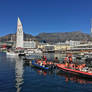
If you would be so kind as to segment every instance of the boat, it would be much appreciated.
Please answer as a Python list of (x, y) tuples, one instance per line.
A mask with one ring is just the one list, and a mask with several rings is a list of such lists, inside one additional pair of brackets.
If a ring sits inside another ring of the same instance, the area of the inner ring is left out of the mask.
[(36, 63), (36, 60), (33, 60), (32, 63), (32, 65), (38, 68), (46, 70), (49, 70), (49, 67), (43, 66), (39, 64)]
[(42, 54), (42, 50), (40, 49), (34, 49), (34, 52), (40, 54)]
[(88, 78), (92, 78), (92, 72), (88, 72), (88, 70), (86, 69), (82, 70), (78, 70), (70, 68), (67, 68), (65, 64), (57, 64), (56, 66), (61, 70), (66, 73), (68, 73), (76, 75), (80, 77)]
[(33, 56), (25, 56), (23, 59), (24, 63), (25, 63), (29, 64), (33, 62), (30, 62), (36, 58), (37, 57)]
[(30, 55), (34, 54), (35, 55), (39, 55), (40, 54), (41, 56), (42, 52), (40, 49), (28, 49), (30, 50), (26, 50), (25, 53), (26, 55)]
[(18, 56), (25, 56), (25, 53), (19, 53)]
[(41, 56), (37, 54), (38, 55), (32, 54), (30, 55), (25, 55), (25, 58), (24, 56), (23, 60), (28, 61), (32, 61), (32, 60), (41, 58)]
[(56, 68), (55, 65), (51, 64), (51, 62), (47, 62), (47, 64), (45, 66), (41, 64), (37, 64), (36, 61), (37, 60), (32, 60), (32, 63), (31, 63), (34, 67), (45, 70), (54, 70)]
[(5, 53), (10, 56), (14, 56), (17, 55), (18, 57), (18, 53), (16, 53), (12, 51), (8, 52)]

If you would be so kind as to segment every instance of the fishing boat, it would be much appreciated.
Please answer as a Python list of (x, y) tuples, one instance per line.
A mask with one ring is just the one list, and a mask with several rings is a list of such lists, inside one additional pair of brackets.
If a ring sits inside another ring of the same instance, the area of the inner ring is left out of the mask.
[(88, 69), (77, 70), (72, 68), (67, 68), (65, 64), (57, 64), (56, 66), (61, 70), (65, 72), (66, 73), (68, 73), (80, 76), (80, 77), (91, 78), (92, 78), (92, 72), (90, 71), (89, 73)]

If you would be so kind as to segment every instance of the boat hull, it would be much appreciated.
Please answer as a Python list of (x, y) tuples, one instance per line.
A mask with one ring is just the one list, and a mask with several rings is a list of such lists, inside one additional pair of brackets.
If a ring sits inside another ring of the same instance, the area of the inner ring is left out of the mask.
[(64, 72), (70, 74), (76, 75), (80, 77), (89, 78), (87, 79), (91, 78), (92, 80), (92, 73), (82, 72), (84, 71), (75, 70), (67, 68), (60, 66), (60, 64), (57, 64), (57, 67)]
[(33, 60), (32, 63), (33, 66), (37, 68), (45, 70), (49, 70), (49, 67), (39, 66), (41, 65), (34, 63), (37, 61)]

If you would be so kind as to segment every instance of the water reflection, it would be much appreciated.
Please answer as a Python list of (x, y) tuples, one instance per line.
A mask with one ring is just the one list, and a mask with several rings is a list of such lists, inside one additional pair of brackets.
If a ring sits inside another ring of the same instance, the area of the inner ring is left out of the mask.
[(58, 70), (51, 71), (47, 71), (36, 68), (31, 66), (33, 71), (36, 71), (37, 74), (45, 76), (51, 75), (55, 75), (55, 77), (61, 76), (62, 79), (64, 77), (65, 78), (65, 82), (72, 82), (82, 84), (90, 84), (88, 83), (92, 84), (92, 80), (79, 77), (80, 76), (72, 75), (68, 74), (61, 71), (57, 69)]
[[(43, 70), (42, 70), (32, 67), (31, 69), (33, 70), (31, 71), (36, 71), (37, 74), (45, 76), (52, 75), (56, 75), (54, 76), (58, 78), (58, 76), (61, 76), (61, 80), (64, 76), (65, 80), (65, 82), (72, 82), (76, 83), (85, 84), (91, 83), (92, 85), (92, 81), (90, 80), (83, 79), (77, 76), (71, 75), (71, 76), (65, 73), (56, 71), (50, 72), (52, 71), (47, 72)], [(17, 92), (20, 92), (24, 79), (23, 81), (23, 71), (24, 73), (23, 66), (23, 61), (21, 59), (17, 58), (16, 59), (16, 69), (15, 67), (16, 75), (16, 84)], [(65, 56), (64, 55), (58, 54), (45, 54), (49, 60), (53, 60), (55, 58), (53, 57), (58, 57), (59, 59), (63, 59), (61, 58)], [(24, 68), (26, 65), (25, 63)], [(30, 65), (28, 66), (31, 67)]]
[(92, 85), (92, 80), (82, 78), (75, 75), (70, 75), (60, 71), (56, 74), (58, 75), (65, 78), (65, 82), (69, 82), (69, 81), (82, 84), (86, 84), (91, 83)]
[(47, 71), (35, 68), (36, 67), (32, 67), (32, 69), (34, 72), (35, 70), (37, 74), (41, 75), (46, 76), (54, 74), (55, 71)]
[(11, 62), (17, 61), (15, 60), (19, 57), (15, 55), (16, 56), (12, 55), (14, 56), (10, 55), (12, 56), (9, 55), (6, 55), (6, 58)]
[(24, 73), (23, 66), (23, 60), (19, 58), (16, 58), (15, 70), (16, 76), (16, 85), (17, 91), (15, 92), (20, 92), (22, 86), (21, 86), (23, 83), (23, 71)]
[(53, 71), (47, 71), (49, 72), (46, 71), (34, 68), (32, 69), (37, 72), (37, 74), (45, 76), (48, 75), (46, 76), (50, 75), (54, 75), (53, 74), (57, 76), (60, 76), (65, 78), (65, 82), (69, 82), (69, 81), (82, 84), (86, 84), (91, 83), (92, 85), (92, 80), (86, 79), (84, 79), (75, 75), (69, 75), (60, 71), (58, 72), (59, 71), (55, 71), (51, 72)]
[[(0, 84), (1, 84), (0, 91), (1, 92), (38, 92), (36, 91), (40, 92), (44, 92), (44, 90), (48, 92), (61, 92), (61, 89), (64, 92), (71, 92), (75, 90), (77, 92), (90, 92), (88, 91), (92, 92), (92, 85), (92, 81), (90, 80), (83, 79), (76, 76), (71, 76), (61, 72), (55, 71), (57, 72), (52, 71), (54, 72), (48, 72), (41, 70), (33, 68), (29, 65), (30, 66), (25, 67), (25, 64), (23, 67), (23, 60), (18, 58), (19, 57), (15, 57), (7, 56), (6, 58), (6, 55), (2, 53), (0, 55), (0, 81), (1, 79)], [(62, 55), (54, 54), (50, 53), (52, 54), (47, 54), (50, 60), (51, 60), (55, 57), (57, 56), (58, 58), (62, 58)], [(88, 84), (87, 85), (83, 85), (84, 84)], [(7, 76), (6, 78), (4, 77)], [(15, 87), (16, 84), (16, 89)], [(15, 81), (16, 79), (16, 83)], [(91, 84), (89, 84), (90, 82)], [(79, 84), (83, 84), (81, 85)]]

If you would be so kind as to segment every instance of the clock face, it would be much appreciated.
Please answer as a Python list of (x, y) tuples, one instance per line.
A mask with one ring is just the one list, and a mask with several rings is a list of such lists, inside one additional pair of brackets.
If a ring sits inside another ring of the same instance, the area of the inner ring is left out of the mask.
[(22, 33), (22, 29), (18, 29), (18, 34), (21, 35)]

